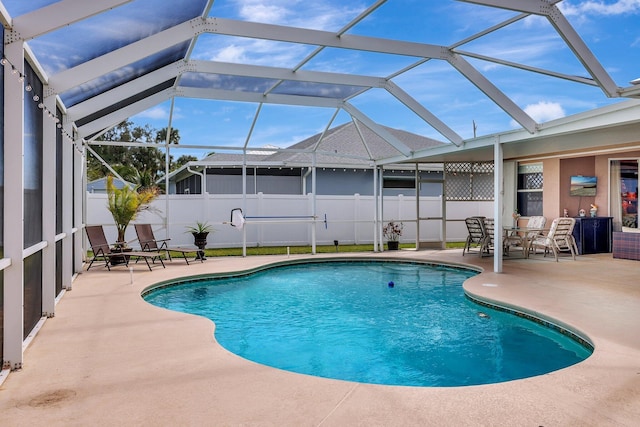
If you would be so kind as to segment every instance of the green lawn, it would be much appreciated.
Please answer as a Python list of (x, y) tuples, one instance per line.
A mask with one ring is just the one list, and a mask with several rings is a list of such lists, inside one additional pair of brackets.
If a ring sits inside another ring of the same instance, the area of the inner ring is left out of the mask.
[[(287, 253), (287, 246), (274, 246), (272, 247), (247, 247), (247, 256), (258, 255), (283, 255)], [(205, 249), (205, 257), (242, 256), (242, 247), (237, 248), (225, 248)], [(338, 249), (338, 253), (362, 252), (373, 252), (373, 244), (365, 244), (363, 245), (339, 245)], [(289, 246), (289, 254), (311, 254), (311, 246)], [(336, 248), (332, 245), (319, 245), (315, 247), (317, 253), (336, 253)], [(464, 247), (464, 242), (453, 242), (446, 245), (448, 249), (453, 248), (460, 248)], [(416, 246), (412, 243), (402, 243), (399, 248), (404, 248), (411, 249)], [(182, 255), (178, 253), (172, 253), (172, 256), (179, 257)], [(89, 260), (93, 256), (92, 251), (88, 252)]]
[[(247, 256), (256, 255), (275, 255), (287, 253), (287, 247), (283, 246), (278, 246), (274, 247), (247, 247)], [(225, 256), (242, 256), (242, 248), (217, 248), (215, 249), (206, 249), (205, 253), (207, 257)], [(338, 253), (361, 252), (373, 252), (373, 244), (367, 244), (363, 245), (338, 245)], [(289, 254), (311, 254), (311, 246), (289, 246)], [(319, 244), (316, 248), (316, 253), (336, 253), (336, 248), (332, 245), (319, 246)], [(456, 242), (452, 243), (447, 243), (447, 248), (460, 248), (464, 247), (464, 242)], [(399, 248), (408, 248), (410, 249), (416, 246), (412, 243), (402, 243)]]

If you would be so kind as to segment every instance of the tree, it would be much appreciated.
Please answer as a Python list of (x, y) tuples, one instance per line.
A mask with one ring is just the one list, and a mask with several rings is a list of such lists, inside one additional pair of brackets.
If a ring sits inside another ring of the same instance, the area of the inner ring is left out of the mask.
[[(165, 155), (162, 149), (145, 144), (156, 142), (162, 142), (166, 139), (167, 127), (157, 131), (149, 125), (139, 126), (128, 120), (114, 127), (103, 134), (101, 141), (126, 142), (137, 142), (140, 146), (95, 145), (91, 147), (107, 164), (127, 181), (143, 184), (141, 177), (144, 177), (145, 182), (155, 182), (165, 175)], [(96, 156), (89, 156), (87, 162), (87, 175), (89, 180), (94, 180), (106, 176), (111, 172)], [(171, 144), (178, 144), (180, 137), (178, 129), (171, 129)], [(171, 166), (172, 155), (169, 160)]]
[(171, 168), (172, 171), (178, 169), (189, 162), (198, 160), (197, 157), (189, 155), (182, 155), (177, 159), (175, 163), (172, 163)]
[[(167, 129), (166, 127), (161, 129), (157, 132), (155, 142), (158, 143), (166, 143)], [(179, 144), (180, 138), (179, 132), (178, 129), (172, 128), (171, 132), (171, 136), (169, 142), (169, 144)]]

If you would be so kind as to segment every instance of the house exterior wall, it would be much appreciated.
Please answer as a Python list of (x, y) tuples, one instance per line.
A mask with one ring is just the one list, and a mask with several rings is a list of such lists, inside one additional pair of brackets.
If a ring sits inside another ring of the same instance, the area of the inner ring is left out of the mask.
[[(242, 181), (242, 176), (232, 175), (207, 175), (206, 180), (206, 191), (210, 194), (242, 194), (243, 190)], [(247, 178), (247, 186), (246, 191), (249, 195), (255, 193), (255, 181), (253, 175)]]
[[(373, 195), (373, 175), (372, 170), (351, 169), (316, 168), (316, 194), (323, 195), (352, 195), (357, 193), (363, 195)], [(307, 193), (312, 192), (312, 177), (310, 173), (305, 179), (305, 184)]]
[[(258, 173), (250, 167), (247, 171), (246, 184), (246, 194), (262, 193), (267, 194), (286, 194), (299, 195), (312, 192), (312, 174), (298, 168), (287, 170), (285, 174), (278, 169), (258, 169)], [(373, 195), (374, 191), (373, 180), (373, 170), (369, 169), (329, 168), (316, 168), (316, 195), (343, 195), (350, 196), (354, 194)], [(215, 170), (215, 173), (208, 172), (206, 178), (206, 192), (210, 194), (243, 194), (241, 168), (236, 168), (223, 171)], [(384, 177), (397, 177), (412, 188), (385, 188), (384, 195), (388, 196), (414, 194), (414, 171), (385, 171)], [(193, 175), (176, 182), (176, 194), (201, 194), (200, 176)], [(425, 197), (432, 196), (439, 196), (442, 190), (440, 184), (424, 182), (420, 184), (420, 195)], [(420, 171), (420, 178), (436, 180), (442, 178), (442, 173), (435, 171)]]
[(556, 158), (551, 159), (545, 159), (543, 162), (543, 214), (547, 219), (554, 218), (561, 216), (564, 208), (561, 204), (560, 191), (558, 184), (560, 181), (560, 159)]
[[(559, 192), (559, 206), (560, 208), (559, 215), (562, 215), (563, 209), (567, 208), (570, 216), (578, 216), (579, 209), (583, 209), (588, 212), (590, 208), (591, 204), (596, 204), (597, 198), (607, 194), (608, 190), (604, 176), (598, 176), (595, 170), (595, 156), (586, 156), (560, 160), (560, 177), (556, 184)], [(577, 175), (587, 176), (597, 176), (597, 187), (597, 196), (583, 196), (579, 197), (570, 195), (570, 180), (571, 176), (579, 176)]]
[(256, 193), (281, 194), (299, 195), (302, 191), (302, 184), (300, 176), (286, 176), (258, 175), (256, 184), (257, 186)]
[(504, 224), (511, 224), (513, 220), (512, 214), (517, 206), (517, 177), (518, 167), (517, 162), (513, 161), (505, 161), (503, 165), (503, 186), (504, 194), (503, 199), (502, 222)]
[[(609, 165), (611, 159), (640, 159), (640, 150), (617, 153), (609, 153), (567, 158), (552, 158), (543, 160), (543, 172), (544, 176), (543, 193), (543, 215), (549, 219), (564, 215), (562, 210), (567, 209), (570, 216), (578, 216), (579, 210), (583, 209), (588, 212), (592, 203), (597, 206), (599, 216), (610, 216), (610, 169)], [(570, 177), (575, 175), (592, 176), (597, 176), (597, 189), (596, 196), (588, 196), (578, 197), (570, 195)]]
[[(351, 195), (356, 194), (372, 196), (374, 191), (373, 180), (373, 170), (326, 168), (318, 168), (316, 175), (316, 194), (321, 195)], [(408, 171), (385, 171), (383, 175), (386, 177), (395, 177), (406, 181), (412, 188), (385, 188), (383, 194), (386, 196), (393, 196), (414, 194), (415, 172), (410, 170)], [(440, 184), (424, 182), (420, 184), (420, 196), (428, 197), (433, 196), (440, 196), (443, 188)], [(420, 179), (431, 179), (436, 180), (442, 178), (442, 173), (434, 171), (420, 171)], [(306, 184), (307, 192), (311, 192), (311, 176), (306, 177)]]
[[(544, 215), (548, 218), (554, 218), (563, 214), (563, 209), (567, 209), (570, 216), (578, 216), (579, 210), (583, 209), (588, 212), (592, 203), (597, 206), (599, 216), (609, 216), (610, 212), (610, 171), (609, 164), (611, 159), (640, 159), (640, 150), (617, 154), (618, 153), (610, 153), (593, 156), (576, 157), (563, 159), (548, 159), (544, 161)], [(575, 175), (597, 176), (597, 189), (596, 196), (586, 196), (580, 197), (570, 196), (570, 177)]]
[[(610, 197), (610, 182), (609, 159), (614, 157), (610, 155), (602, 156), (595, 156), (594, 158), (595, 176), (597, 176), (598, 182), (598, 190), (595, 199), (595, 203), (598, 208), (598, 216), (610, 216), (610, 207), (609, 203)], [(640, 159), (640, 150), (636, 154)]]
[[(299, 169), (294, 170), (295, 173), (281, 174), (276, 171), (272, 174), (255, 173), (255, 169), (248, 169), (246, 179), (246, 194), (254, 194), (261, 192), (271, 194), (302, 194), (302, 182)], [(217, 173), (207, 173), (206, 180), (206, 191), (210, 194), (242, 194), (243, 190), (241, 169), (238, 168), (233, 171), (234, 173), (225, 174)]]

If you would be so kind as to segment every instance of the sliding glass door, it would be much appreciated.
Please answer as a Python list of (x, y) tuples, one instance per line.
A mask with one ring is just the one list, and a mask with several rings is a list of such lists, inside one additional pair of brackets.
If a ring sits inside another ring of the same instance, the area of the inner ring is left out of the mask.
[(614, 219), (614, 231), (636, 231), (638, 228), (638, 177), (639, 161), (634, 159), (629, 160), (611, 160), (610, 171), (611, 171), (610, 206), (611, 215)]

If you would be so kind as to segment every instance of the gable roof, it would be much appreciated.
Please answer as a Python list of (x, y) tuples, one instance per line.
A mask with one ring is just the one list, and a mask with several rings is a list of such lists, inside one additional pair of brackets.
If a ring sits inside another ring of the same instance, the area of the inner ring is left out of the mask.
[[(313, 164), (313, 153), (316, 153), (315, 165), (329, 167), (336, 166), (363, 167), (370, 168), (375, 160), (401, 154), (382, 138), (362, 123), (355, 122), (349, 122), (312, 136), (289, 147), (284, 150), (265, 155), (247, 154), (246, 159), (247, 164), (256, 165), (271, 165), (308, 166)], [(401, 130), (383, 127), (383, 129), (393, 135), (413, 150), (421, 150), (444, 145), (442, 142)], [(216, 153), (191, 164), (220, 164), (232, 162), (242, 166), (244, 158), (242, 154)]]
[[(87, 183), (86, 191), (90, 193), (107, 193), (107, 177), (103, 177), (94, 180)], [(133, 187), (133, 184), (129, 183), (126, 183), (118, 178), (114, 178), (113, 181), (114, 186), (118, 189), (122, 189), (126, 185)]]

